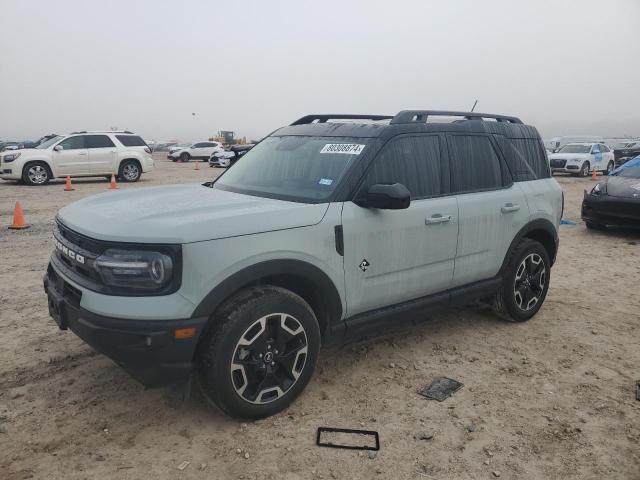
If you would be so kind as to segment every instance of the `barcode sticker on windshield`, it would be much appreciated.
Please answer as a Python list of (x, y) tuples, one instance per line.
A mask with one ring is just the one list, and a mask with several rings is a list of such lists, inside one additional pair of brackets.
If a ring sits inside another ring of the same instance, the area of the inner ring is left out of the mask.
[(334, 143), (333, 143), (327, 144), (322, 148), (320, 153), (331, 153), (344, 154), (359, 155), (364, 149), (365, 145), (361, 144)]

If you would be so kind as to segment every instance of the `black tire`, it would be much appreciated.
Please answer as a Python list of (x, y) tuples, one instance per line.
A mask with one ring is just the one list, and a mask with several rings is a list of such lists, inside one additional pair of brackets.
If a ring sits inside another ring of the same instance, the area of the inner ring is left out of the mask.
[(27, 185), (34, 186), (39, 186), (46, 185), (53, 177), (52, 173), (49, 167), (45, 162), (39, 161), (27, 163), (23, 168), (22, 179)]
[[(503, 319), (514, 322), (524, 322), (533, 317), (541, 307), (546, 297), (550, 279), (550, 268), (551, 264), (548, 254), (543, 245), (534, 240), (523, 238), (510, 254), (499, 291), (495, 295), (493, 305), (494, 312)], [(535, 273), (537, 268), (544, 268), (536, 271), (541, 273)], [(530, 271), (529, 266), (534, 268)], [(535, 299), (535, 303), (531, 303)]]
[(127, 160), (122, 162), (119, 169), (118, 176), (119, 179), (125, 182), (137, 182), (140, 178), (142, 173), (142, 169), (140, 164), (135, 160)]
[(286, 408), (302, 391), (310, 380), (316, 365), (320, 344), (320, 331), (314, 312), (302, 298), (288, 290), (273, 286), (259, 286), (242, 290), (225, 303), (212, 319), (213, 327), (206, 333), (198, 354), (197, 362), (201, 388), (206, 398), (231, 417), (255, 419), (270, 416)]
[(580, 170), (578, 175), (581, 177), (587, 177), (589, 176), (590, 168), (590, 164), (587, 160), (586, 162), (584, 162)]
[(585, 220), (585, 224), (588, 229), (595, 230), (605, 230), (606, 226), (597, 222), (587, 220), (586, 222)]
[(610, 161), (607, 166), (607, 169), (605, 170), (605, 174), (608, 175), (615, 169), (615, 165), (613, 161)]
[(189, 153), (185, 152), (183, 152), (180, 156), (180, 160), (183, 162), (187, 162), (190, 160), (190, 156)]

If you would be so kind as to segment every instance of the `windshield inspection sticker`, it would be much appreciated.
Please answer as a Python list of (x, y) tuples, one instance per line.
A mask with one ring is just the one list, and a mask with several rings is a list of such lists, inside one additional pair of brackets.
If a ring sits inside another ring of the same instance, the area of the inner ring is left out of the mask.
[(333, 179), (323, 178), (321, 178), (318, 183), (321, 185), (325, 185), (328, 186), (332, 185), (333, 181)]
[(353, 144), (341, 143), (337, 144), (331, 143), (333, 144), (325, 144), (320, 153), (348, 154), (355, 155), (359, 155), (364, 149), (365, 145), (361, 144)]

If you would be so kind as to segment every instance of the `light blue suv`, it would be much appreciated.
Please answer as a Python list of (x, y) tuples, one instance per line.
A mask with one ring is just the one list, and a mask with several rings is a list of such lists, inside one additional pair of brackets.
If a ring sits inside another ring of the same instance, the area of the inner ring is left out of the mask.
[[(526, 321), (542, 308), (558, 246), (558, 228), (563, 206), (562, 191), (551, 175), (543, 144), (536, 129), (513, 117), (463, 112), (403, 111), (394, 116), (358, 115), (309, 115), (271, 134), (213, 182), (111, 192), (84, 199), (61, 209), (56, 219), (54, 252), (44, 279), (50, 313), (63, 331), (67, 327), (149, 387), (176, 382), (196, 373), (205, 396), (229, 415), (247, 418), (265, 417), (284, 409), (304, 388), (313, 374), (321, 344), (375, 325), (423, 316), (426, 309), (481, 300), (489, 301), (500, 316), (511, 321)], [(444, 117), (458, 118), (445, 124)]]

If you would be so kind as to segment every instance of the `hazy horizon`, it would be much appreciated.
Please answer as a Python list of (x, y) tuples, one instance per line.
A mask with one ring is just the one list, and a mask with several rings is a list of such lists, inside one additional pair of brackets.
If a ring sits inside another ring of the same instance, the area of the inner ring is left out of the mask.
[(102, 3), (62, 0), (58, 2), (1, 0), (0, 13), (4, 23), (0, 33), (0, 140), (33, 139), (48, 133), (67, 133), (75, 130), (130, 129), (150, 140), (201, 140), (215, 135), (218, 130), (232, 130), (253, 140), (308, 113), (360, 113), (393, 114), (405, 108), (469, 110), (477, 97), (477, 111), (514, 115), (537, 127), (545, 138), (562, 135), (640, 136), (640, 90), (636, 84), (640, 73), (640, 41), (636, 26), (640, 17), (640, 0), (528, 1), (491, 0), (435, 1), (326, 1), (221, 2), (187, 1), (168, 5), (146, 0)]

